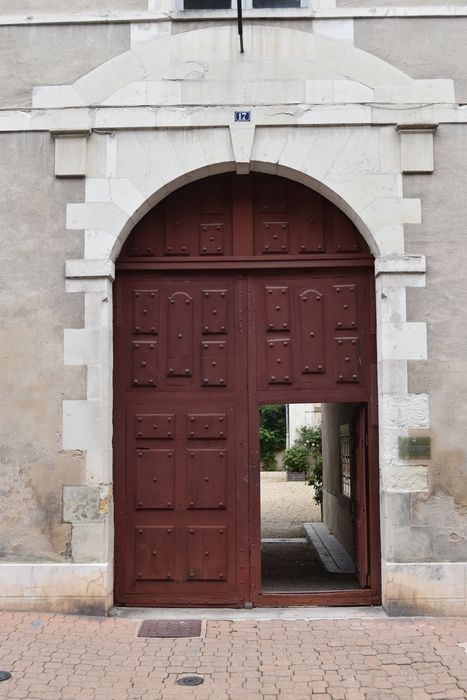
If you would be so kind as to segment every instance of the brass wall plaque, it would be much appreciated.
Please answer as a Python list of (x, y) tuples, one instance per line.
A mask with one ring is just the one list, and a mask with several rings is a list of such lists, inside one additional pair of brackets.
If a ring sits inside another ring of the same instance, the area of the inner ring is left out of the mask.
[(417, 459), (421, 459), (425, 460), (431, 458), (431, 437), (399, 437), (399, 458), (404, 460)]

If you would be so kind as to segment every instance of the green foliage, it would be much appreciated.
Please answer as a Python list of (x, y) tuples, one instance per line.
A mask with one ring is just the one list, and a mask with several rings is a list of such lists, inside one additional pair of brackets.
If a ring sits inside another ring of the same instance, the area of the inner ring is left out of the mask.
[(283, 457), (283, 463), (287, 471), (296, 472), (307, 472), (310, 466), (309, 457), (309, 450), (304, 446), (298, 443), (296, 443), (285, 451)]
[[(294, 471), (303, 471), (308, 473), (307, 483), (314, 487), (314, 501), (321, 506), (323, 499), (323, 470), (322, 447), (322, 439), (321, 426), (312, 426), (314, 427), (301, 426), (298, 431), (298, 437), (294, 445), (284, 453), (284, 463), (287, 469)], [(295, 467), (288, 466), (287, 463)]]
[(297, 442), (305, 446), (309, 450), (310, 466), (307, 483), (314, 487), (314, 501), (321, 506), (323, 499), (323, 470), (322, 447), (322, 440), (321, 425), (311, 427), (303, 426), (299, 429), (299, 436)]
[(286, 440), (286, 409), (285, 405), (274, 404), (260, 406), (260, 459), (262, 466), (265, 470), (273, 471), (277, 468), (276, 458), (276, 454), (280, 452), (285, 448)]

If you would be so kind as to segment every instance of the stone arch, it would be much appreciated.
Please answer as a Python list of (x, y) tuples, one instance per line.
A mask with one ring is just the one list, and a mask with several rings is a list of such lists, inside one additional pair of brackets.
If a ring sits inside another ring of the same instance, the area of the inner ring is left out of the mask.
[[(357, 226), (375, 256), (404, 253), (403, 224), (420, 221), (420, 200), (404, 199), (402, 195), (401, 175), (392, 168), (381, 169), (379, 146), (380, 136), (376, 131), (364, 139), (357, 127), (344, 130), (284, 127), (271, 129), (257, 126), (251, 137), (251, 142), (246, 156), (235, 152), (228, 128), (179, 130), (136, 133), (120, 132), (106, 138), (114, 140), (119, 154), (113, 175), (103, 178), (88, 178), (86, 184), (86, 199), (84, 203), (68, 205), (67, 228), (85, 230), (85, 259), (115, 260), (123, 242), (131, 229), (144, 214), (162, 198), (181, 185), (205, 175), (234, 170), (238, 165), (237, 157), (244, 159), (248, 169), (278, 174), (300, 182), (324, 195), (346, 213)], [(391, 140), (394, 135), (392, 130), (385, 135)]]
[(34, 107), (78, 107), (98, 105), (106, 106), (224, 104), (240, 103), (265, 104), (370, 102), (378, 99), (392, 101), (395, 95), (411, 102), (413, 97), (419, 100), (442, 101), (453, 97), (451, 81), (431, 81), (415, 80), (382, 59), (357, 48), (347, 41), (301, 30), (265, 25), (250, 27), (245, 37), (245, 54), (239, 54), (235, 25), (210, 27), (133, 42), (131, 49), (107, 61), (67, 86), (38, 86), (34, 92)]

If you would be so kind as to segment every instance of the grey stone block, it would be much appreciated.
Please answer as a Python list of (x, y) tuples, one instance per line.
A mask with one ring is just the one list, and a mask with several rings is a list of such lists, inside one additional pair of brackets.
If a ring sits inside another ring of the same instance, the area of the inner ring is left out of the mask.
[(98, 486), (63, 486), (63, 520), (66, 522), (86, 522), (99, 521), (103, 519), (103, 514), (100, 513), (100, 498)]

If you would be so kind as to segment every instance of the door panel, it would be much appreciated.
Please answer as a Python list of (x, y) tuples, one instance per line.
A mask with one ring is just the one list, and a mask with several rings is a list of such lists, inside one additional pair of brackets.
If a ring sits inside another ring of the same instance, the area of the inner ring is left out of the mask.
[[(311, 275), (305, 272), (297, 272), (289, 275), (273, 273), (265, 274), (258, 273), (250, 276), (252, 310), (250, 314), (257, 345), (252, 352), (257, 358), (256, 390), (261, 394), (275, 392), (278, 384), (291, 392), (319, 389), (337, 392), (339, 384), (353, 384), (366, 392), (369, 385), (369, 362), (371, 347), (367, 339), (363, 344), (361, 338), (370, 338), (368, 306), (366, 302), (370, 295), (368, 273), (355, 272), (351, 277), (340, 276), (334, 272)], [(290, 401), (299, 400), (291, 395)]]
[[(120, 485), (116, 491), (118, 564), (117, 595), (119, 602), (130, 604), (154, 604), (155, 599), (178, 604), (212, 602), (238, 604), (245, 599), (247, 577), (240, 573), (245, 567), (247, 532), (237, 524), (246, 522), (247, 509), (246, 370), (246, 341), (241, 325), (242, 277), (232, 275), (218, 279), (210, 275), (177, 276), (152, 274), (145, 277), (130, 275), (118, 281), (120, 297), (139, 302), (122, 305), (116, 353), (116, 400), (119, 407), (125, 406), (125, 428), (116, 422), (117, 471)], [(147, 317), (151, 313), (151, 323), (143, 325)], [(153, 336), (149, 341), (142, 327)]]

